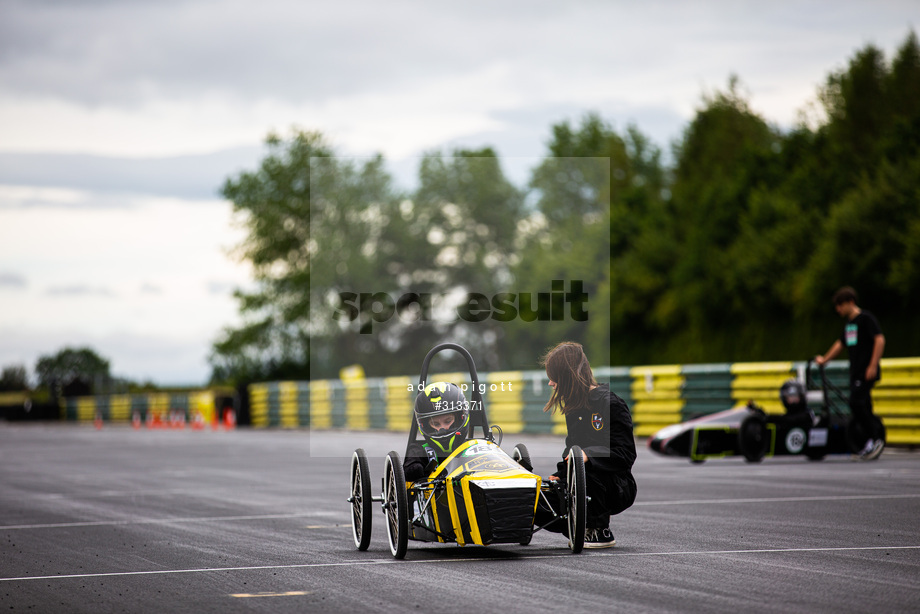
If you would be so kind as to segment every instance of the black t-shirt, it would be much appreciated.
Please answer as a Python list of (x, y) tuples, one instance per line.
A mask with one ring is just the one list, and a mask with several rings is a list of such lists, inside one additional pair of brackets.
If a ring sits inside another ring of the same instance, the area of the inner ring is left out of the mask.
[[(882, 334), (880, 326), (876, 318), (868, 311), (862, 310), (859, 314), (845, 325), (840, 341), (847, 350), (850, 364), (850, 381), (864, 380), (867, 367), (870, 363), (874, 347), (875, 336)], [(874, 382), (881, 378), (881, 367), (879, 366)]]
[(579, 445), (588, 456), (592, 468), (605, 472), (620, 473), (629, 473), (636, 459), (636, 452), (631, 415), (625, 402), (608, 388), (608, 384), (600, 384), (590, 392), (587, 407), (565, 414), (567, 430), (565, 457), (571, 445)]

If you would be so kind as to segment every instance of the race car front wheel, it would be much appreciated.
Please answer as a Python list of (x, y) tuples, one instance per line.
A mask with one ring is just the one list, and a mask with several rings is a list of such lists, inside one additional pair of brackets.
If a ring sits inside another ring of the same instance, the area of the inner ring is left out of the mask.
[(371, 510), (372, 501), (370, 476), (367, 458), (364, 450), (358, 447), (353, 454), (351, 465), (351, 493), (349, 501), (352, 505), (352, 512), (351, 516), (354, 542), (359, 551), (366, 551), (370, 542), (372, 525)]
[(572, 553), (576, 554), (581, 552), (584, 546), (586, 523), (586, 507), (587, 503), (585, 466), (582, 449), (578, 446), (572, 446), (567, 461), (566, 471), (567, 517), (569, 540), (569, 545)]
[(533, 472), (533, 467), (528, 449), (524, 444), (516, 444), (512, 451), (511, 458), (529, 472)]
[(408, 503), (406, 483), (403, 467), (398, 452), (392, 451), (386, 456), (383, 501), (383, 506), (386, 517), (387, 534), (390, 549), (393, 556), (398, 559), (403, 559), (407, 551), (408, 539)]

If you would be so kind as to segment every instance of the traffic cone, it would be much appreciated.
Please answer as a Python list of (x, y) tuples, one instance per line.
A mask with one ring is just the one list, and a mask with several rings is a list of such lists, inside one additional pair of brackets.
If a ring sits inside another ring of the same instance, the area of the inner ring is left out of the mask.
[(231, 430), (235, 428), (236, 424), (236, 416), (234, 410), (227, 408), (224, 413), (224, 425), (227, 430)]
[(132, 415), (132, 425), (135, 430), (140, 429), (141, 425), (141, 419), (139, 411), (134, 411)]
[(94, 421), (94, 425), (97, 430), (101, 429), (103, 425), (103, 422), (101, 412), (97, 411), (95, 412)]
[(184, 411), (175, 409), (170, 411), (169, 420), (169, 427), (172, 429), (176, 429), (181, 430), (185, 428), (186, 424), (185, 415)]

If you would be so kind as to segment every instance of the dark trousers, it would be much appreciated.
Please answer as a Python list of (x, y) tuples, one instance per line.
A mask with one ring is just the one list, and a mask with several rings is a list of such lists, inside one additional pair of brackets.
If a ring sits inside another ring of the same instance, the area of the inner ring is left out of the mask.
[[(591, 471), (586, 466), (586, 493), (589, 499), (586, 510), (586, 529), (609, 528), (610, 515), (618, 514), (627, 509), (634, 503), (637, 492), (637, 486), (632, 474), (614, 474)], [(535, 517), (535, 526), (541, 526), (551, 521), (554, 511), (557, 515), (564, 513), (563, 501), (549, 492), (545, 498), (541, 497)], [(554, 532), (567, 533), (565, 522), (559, 520), (546, 526), (546, 530)], [(547, 508), (548, 502), (553, 510)], [(559, 483), (564, 486), (564, 481)]]
[(878, 419), (873, 413), (873, 406), (871, 396), (871, 390), (876, 381), (850, 380), (850, 407), (852, 415), (858, 425), (867, 438), (882, 439), (882, 428)]

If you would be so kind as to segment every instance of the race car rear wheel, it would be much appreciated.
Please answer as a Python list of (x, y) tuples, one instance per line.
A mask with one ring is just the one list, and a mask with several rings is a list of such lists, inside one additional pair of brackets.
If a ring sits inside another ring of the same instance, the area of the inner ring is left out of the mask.
[(357, 448), (353, 455), (351, 465), (351, 495), (349, 500), (352, 505), (352, 512), (351, 517), (354, 542), (359, 551), (366, 551), (370, 543), (372, 524), (372, 502), (370, 474), (366, 454), (363, 449)]
[(738, 442), (741, 453), (748, 462), (759, 462), (763, 459), (767, 452), (769, 444), (769, 433), (766, 424), (766, 420), (764, 416), (759, 413), (753, 413), (743, 419), (739, 428), (738, 437)]
[(403, 468), (398, 452), (392, 451), (386, 456), (383, 501), (383, 506), (387, 522), (387, 533), (389, 545), (392, 555), (398, 559), (404, 558), (407, 550), (408, 538), (408, 501), (405, 477)]
[(517, 444), (512, 451), (511, 458), (529, 472), (533, 471), (533, 466), (529, 452), (527, 448), (524, 444)]
[(586, 507), (587, 503), (585, 466), (582, 449), (578, 446), (572, 446), (567, 460), (566, 473), (567, 480), (566, 485), (567, 493), (567, 518), (570, 550), (576, 554), (581, 552), (584, 546), (586, 523)]

